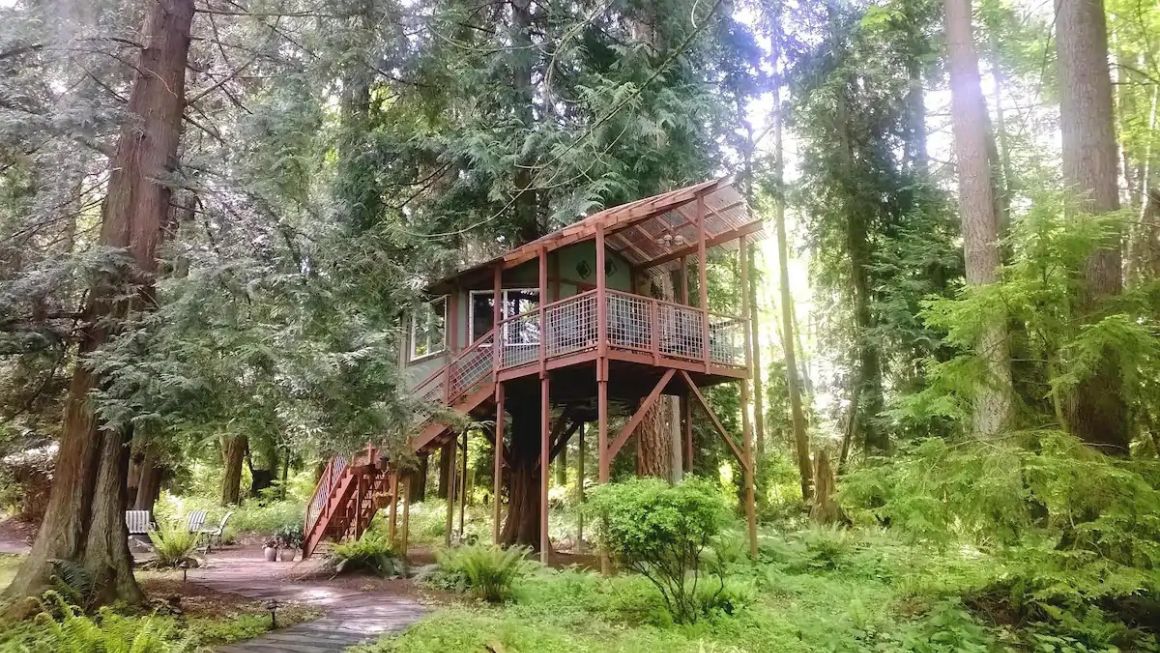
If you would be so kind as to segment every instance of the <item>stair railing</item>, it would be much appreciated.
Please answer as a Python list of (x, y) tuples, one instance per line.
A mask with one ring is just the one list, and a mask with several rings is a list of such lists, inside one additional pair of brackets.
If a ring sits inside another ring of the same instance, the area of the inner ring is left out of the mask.
[(327, 515), (330, 509), (330, 499), (349, 463), (348, 459), (340, 454), (331, 458), (317, 484), (307, 509), (305, 535), (310, 536), (320, 519)]

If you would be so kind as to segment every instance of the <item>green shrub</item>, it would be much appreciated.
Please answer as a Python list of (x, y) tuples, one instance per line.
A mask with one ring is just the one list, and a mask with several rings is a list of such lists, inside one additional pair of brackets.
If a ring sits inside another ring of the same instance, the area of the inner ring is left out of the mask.
[(302, 519), (299, 519), (294, 522), (284, 524), (274, 531), (274, 536), (281, 546), (287, 547), (293, 549), (298, 549), (302, 547), (304, 540), (304, 524)]
[(5, 642), (5, 650), (26, 651), (32, 653), (182, 653), (194, 650), (193, 643), (177, 634), (172, 620), (160, 616), (132, 617), (118, 614), (110, 608), (103, 608), (94, 615), (88, 617), (78, 606), (72, 605), (60, 594), (50, 591), (40, 600), (45, 611), (38, 615), (33, 628), (15, 628), (13, 638)]
[(404, 562), (385, 535), (368, 530), (359, 539), (334, 545), (328, 556), (328, 564), (336, 574), (351, 573), (369, 573), (383, 577), (398, 575), (404, 571)]
[(457, 579), (464, 590), (470, 590), (480, 598), (491, 603), (502, 602), (511, 596), (515, 582), (530, 572), (532, 564), (527, 558), (530, 549), (523, 547), (513, 547), (506, 549), (492, 545), (477, 544), (448, 550), (439, 554), (438, 563), (445, 580)]
[(158, 567), (175, 568), (185, 562), (194, 562), (193, 556), (196, 550), (199, 534), (189, 532), (186, 520), (175, 520), (165, 523), (159, 524), (158, 529), (150, 532), (149, 537), (153, 545), (154, 559), (154, 565)]
[[(722, 495), (711, 482), (691, 478), (674, 487), (656, 479), (637, 479), (627, 482), (608, 485), (594, 489), (589, 504), (596, 522), (598, 538), (605, 550), (625, 566), (645, 576), (661, 593), (666, 606), (677, 623), (693, 623), (703, 612), (697, 589), (706, 570), (702, 560), (707, 550), (731, 517)], [(721, 577), (718, 590), (725, 585)]]
[(289, 525), (300, 524), (303, 519), (303, 502), (293, 500), (277, 501), (270, 501), (262, 505), (251, 499), (238, 506), (231, 518), (229, 528), (235, 533), (254, 534), (268, 536)]

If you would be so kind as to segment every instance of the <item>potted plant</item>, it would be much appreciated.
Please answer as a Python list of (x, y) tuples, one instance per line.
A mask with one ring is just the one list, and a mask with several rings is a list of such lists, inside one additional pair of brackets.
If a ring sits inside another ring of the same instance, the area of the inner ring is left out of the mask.
[(265, 561), (270, 562), (275, 562), (278, 558), (278, 542), (274, 539), (267, 539), (264, 544), (263, 552)]
[(280, 554), (280, 560), (284, 562), (292, 562), (296, 556), (297, 552), (302, 546), (304, 541), (302, 525), (298, 523), (286, 524), (279, 528), (276, 535), (278, 544), (281, 549)]

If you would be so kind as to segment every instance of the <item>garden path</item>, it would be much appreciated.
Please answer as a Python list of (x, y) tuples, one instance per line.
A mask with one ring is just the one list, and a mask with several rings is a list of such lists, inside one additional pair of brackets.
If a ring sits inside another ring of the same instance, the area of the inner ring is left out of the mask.
[(401, 631), (422, 617), (427, 610), (398, 586), (380, 583), (361, 588), (349, 581), (333, 581), (325, 579), (296, 580), (291, 577), (295, 572), (300, 575), (308, 564), (270, 563), (264, 561), (260, 549), (218, 551), (210, 555), (206, 566), (189, 570), (189, 580), (221, 591), (234, 593), (260, 600), (295, 601), (319, 607), (325, 611), (323, 618), (270, 632), (258, 638), (220, 648), (218, 653), (327, 653), (336, 652), (386, 633)]

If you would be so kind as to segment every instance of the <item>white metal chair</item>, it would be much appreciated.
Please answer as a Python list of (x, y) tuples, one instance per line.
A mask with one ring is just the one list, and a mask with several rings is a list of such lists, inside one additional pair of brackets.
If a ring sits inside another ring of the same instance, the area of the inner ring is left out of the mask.
[(224, 532), (224, 529), (233, 513), (233, 511), (227, 511), (224, 515), (216, 527), (206, 528), (202, 528), (198, 531), (201, 536), (205, 538), (205, 553), (207, 554), (211, 551), (215, 537), (220, 546)]
[(156, 525), (153, 521), (149, 510), (127, 510), (125, 513), (125, 520), (129, 538), (131, 542), (137, 542), (150, 549), (152, 548), (152, 544), (148, 534), (156, 529)]

